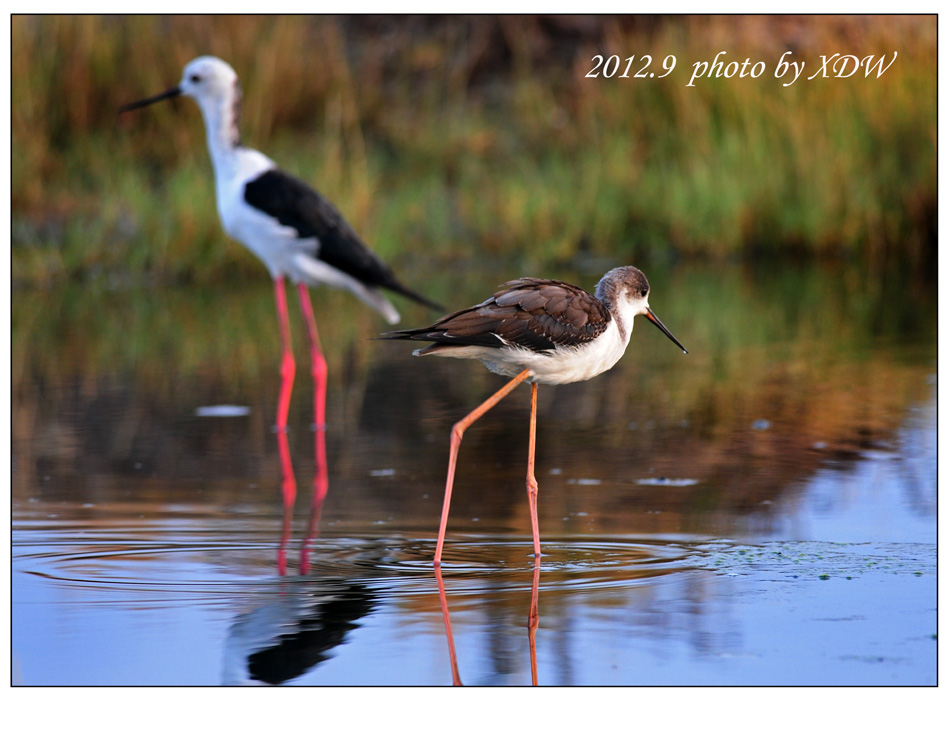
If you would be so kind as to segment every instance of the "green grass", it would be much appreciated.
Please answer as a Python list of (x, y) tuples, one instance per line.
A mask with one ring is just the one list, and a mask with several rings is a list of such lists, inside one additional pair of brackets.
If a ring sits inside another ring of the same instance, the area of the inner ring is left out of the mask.
[[(13, 276), (22, 284), (100, 277), (208, 282), (259, 271), (260, 265), (222, 234), (214, 206), (212, 178), (199, 111), (188, 99), (116, 117), (117, 106), (173, 86), (185, 61), (204, 52), (220, 55), (235, 67), (243, 81), (243, 138), (328, 195), (373, 248), (397, 267), (420, 256), (448, 265), (486, 256), (530, 264), (542, 271), (584, 253), (633, 263), (678, 254), (718, 258), (788, 253), (930, 262), (936, 246), (936, 23), (934, 17), (667, 18), (655, 23), (604, 16), (556, 23), (532, 17), (372, 18), (18, 16), (13, 19), (12, 120)], [(803, 79), (787, 89), (771, 76), (771, 65), (794, 42), (798, 58), (814, 65), (820, 54), (845, 50), (861, 55), (899, 52), (898, 60), (881, 79)], [(593, 53), (676, 55), (679, 67), (663, 80), (586, 79)], [(712, 57), (724, 47), (732, 58), (766, 59), (770, 70), (759, 79), (711, 79), (686, 88), (691, 62)]]

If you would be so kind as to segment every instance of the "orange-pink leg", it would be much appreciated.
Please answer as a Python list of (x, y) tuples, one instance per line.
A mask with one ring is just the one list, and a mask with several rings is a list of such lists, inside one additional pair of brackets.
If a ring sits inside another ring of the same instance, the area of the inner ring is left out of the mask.
[(298, 283), (298, 296), (306, 324), (311, 358), (311, 371), (314, 383), (315, 468), (314, 488), (307, 534), (303, 542), (301, 553), (301, 573), (306, 574), (309, 565), (308, 558), (309, 542), (315, 537), (323, 502), (328, 492), (328, 470), (326, 448), (326, 410), (327, 364), (322, 352), (314, 314), (308, 288), (304, 283)]
[(536, 433), (537, 398), (538, 384), (534, 381), (531, 385), (531, 411), (529, 433), (529, 450), (526, 485), (529, 503), (532, 528), (535, 559), (540, 558), (541, 554), (540, 548), (539, 525), (537, 508), (538, 486), (534, 471), (535, 457)]
[(537, 670), (536, 635), (539, 622), (538, 599), (539, 593), (540, 561), (541, 555), (540, 550), (539, 527), (537, 507), (538, 486), (534, 472), (536, 436), (537, 394), (537, 383), (533, 381), (532, 386), (531, 407), (531, 415), (529, 433), (529, 453), (526, 483), (530, 509), (535, 553), (531, 602), (529, 612), (529, 645), (532, 679), (533, 686), (538, 685)]
[(279, 318), (282, 347), (281, 378), (281, 385), (278, 408), (276, 430), (285, 432), (287, 425), (287, 418), (295, 372), (295, 364), (291, 342), (289, 320), (286, 299), (284, 278), (282, 276), (275, 279), (275, 297)]
[[(526, 369), (516, 376), (503, 387), (460, 421), (454, 425), (451, 433), (450, 450), (446, 485), (438, 538), (434, 561), (434, 566), (440, 566), (449, 511), (456, 464), (458, 452), (465, 430), (510, 393), (513, 389), (530, 375), (530, 371)], [(539, 548), (539, 541), (536, 534), (536, 547)]]

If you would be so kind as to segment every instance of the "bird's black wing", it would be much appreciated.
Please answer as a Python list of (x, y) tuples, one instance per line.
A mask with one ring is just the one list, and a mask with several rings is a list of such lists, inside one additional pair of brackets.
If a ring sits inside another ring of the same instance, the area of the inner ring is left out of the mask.
[(245, 184), (244, 199), (250, 205), (277, 219), (281, 224), (295, 229), (301, 239), (316, 238), (319, 242), (318, 258), (331, 266), (370, 286), (384, 287), (433, 308), (441, 307), (398, 282), (391, 269), (368, 248), (332, 203), (304, 182), (278, 169), (271, 169)]

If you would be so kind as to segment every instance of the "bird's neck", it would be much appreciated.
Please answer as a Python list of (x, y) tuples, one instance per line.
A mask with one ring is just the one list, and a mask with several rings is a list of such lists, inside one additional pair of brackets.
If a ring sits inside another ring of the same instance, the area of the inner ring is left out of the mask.
[(624, 343), (628, 341), (633, 319), (632, 315), (627, 315), (620, 306), (618, 288), (615, 281), (606, 277), (599, 282), (594, 295), (605, 305), (612, 318), (615, 322)]
[(200, 106), (205, 122), (208, 146), (209, 151), (215, 170), (222, 173), (231, 167), (236, 153), (240, 146), (239, 119), (240, 91), (236, 89), (234, 95), (217, 100), (210, 100)]

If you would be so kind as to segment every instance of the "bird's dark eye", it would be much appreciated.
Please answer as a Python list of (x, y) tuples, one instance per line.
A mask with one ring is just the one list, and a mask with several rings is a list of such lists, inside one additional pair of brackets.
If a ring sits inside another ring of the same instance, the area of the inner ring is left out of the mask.
[(640, 297), (642, 298), (646, 298), (648, 294), (649, 290), (645, 288), (640, 290)]
[(190, 77), (190, 81), (195, 84), (200, 83), (201, 79), (200, 75), (196, 74), (192, 74)]

